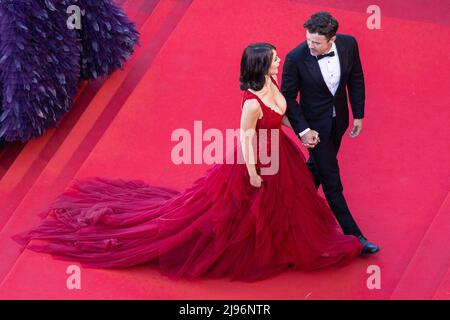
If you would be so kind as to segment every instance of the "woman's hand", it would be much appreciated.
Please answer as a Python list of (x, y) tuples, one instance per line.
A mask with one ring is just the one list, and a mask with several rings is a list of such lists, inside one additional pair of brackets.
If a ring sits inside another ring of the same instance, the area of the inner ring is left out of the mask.
[(250, 178), (250, 183), (253, 187), (257, 187), (257, 188), (261, 187), (263, 180), (258, 174), (254, 174), (256, 175), (251, 175)]

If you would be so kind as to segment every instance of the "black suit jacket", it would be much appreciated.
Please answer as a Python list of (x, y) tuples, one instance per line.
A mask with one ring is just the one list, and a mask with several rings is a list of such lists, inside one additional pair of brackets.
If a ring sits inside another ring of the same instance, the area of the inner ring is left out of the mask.
[[(335, 106), (337, 131), (340, 138), (344, 134), (349, 125), (349, 112), (347, 100), (347, 89), (354, 119), (364, 118), (365, 89), (363, 72), (356, 39), (348, 35), (337, 34), (335, 42), (339, 57), (341, 72), (340, 83), (334, 97), (330, 92), (322, 76), (317, 59), (311, 55), (306, 40), (287, 54), (284, 64), (281, 90), (287, 101), (287, 110), (286, 114), (293, 128), (297, 135), (305, 129), (310, 128), (318, 131), (321, 139), (328, 137), (331, 130), (333, 105)], [(298, 94), (300, 94), (299, 104), (297, 100)]]

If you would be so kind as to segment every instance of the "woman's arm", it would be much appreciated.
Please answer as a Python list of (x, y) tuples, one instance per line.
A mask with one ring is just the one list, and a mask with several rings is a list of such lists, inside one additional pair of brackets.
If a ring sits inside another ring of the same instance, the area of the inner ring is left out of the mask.
[(249, 175), (254, 178), (258, 176), (255, 165), (256, 163), (255, 149), (256, 145), (256, 123), (262, 112), (259, 104), (256, 99), (246, 100), (242, 109), (240, 129), (240, 139), (242, 151)]
[(282, 124), (286, 126), (287, 127), (292, 129), (292, 127), (289, 120), (285, 114), (282, 119)]

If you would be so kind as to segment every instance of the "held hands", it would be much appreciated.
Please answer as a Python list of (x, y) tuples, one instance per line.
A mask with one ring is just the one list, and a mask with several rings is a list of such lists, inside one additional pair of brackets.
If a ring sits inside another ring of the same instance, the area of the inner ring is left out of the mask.
[(353, 127), (349, 133), (349, 136), (353, 138), (356, 138), (361, 132), (363, 128), (363, 119), (354, 119)]
[(314, 130), (310, 130), (301, 137), (301, 140), (304, 146), (308, 148), (314, 148), (320, 141), (319, 134), (318, 132)]
[(255, 175), (250, 175), (250, 183), (253, 187), (257, 187), (257, 188), (261, 187), (263, 180), (258, 174), (253, 174)]

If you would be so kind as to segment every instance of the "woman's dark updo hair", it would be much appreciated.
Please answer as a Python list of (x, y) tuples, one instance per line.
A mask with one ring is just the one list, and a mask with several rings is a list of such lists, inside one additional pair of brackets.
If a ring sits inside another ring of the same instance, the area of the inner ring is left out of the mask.
[(245, 48), (241, 59), (240, 80), (240, 89), (243, 90), (251, 89), (255, 91), (258, 91), (262, 89), (265, 83), (265, 76), (267, 75), (273, 60), (273, 50), (276, 50), (275, 46), (268, 43), (254, 43)]

